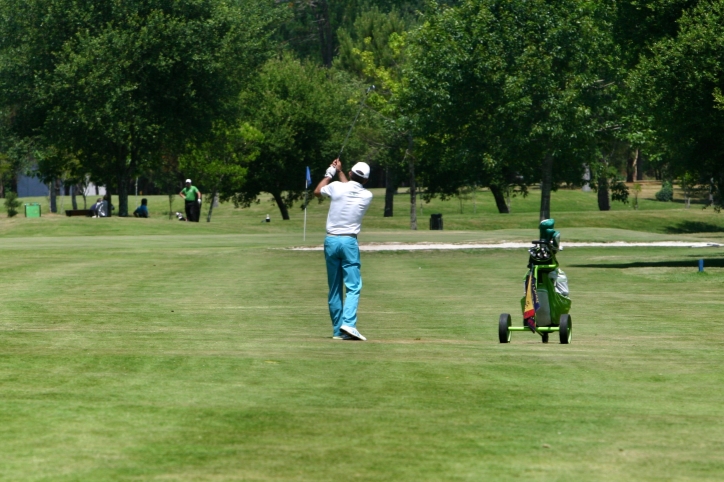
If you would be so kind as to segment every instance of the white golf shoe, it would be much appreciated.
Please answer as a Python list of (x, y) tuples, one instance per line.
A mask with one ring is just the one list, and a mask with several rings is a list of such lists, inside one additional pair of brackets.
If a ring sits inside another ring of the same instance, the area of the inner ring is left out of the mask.
[(332, 339), (335, 340), (355, 340), (357, 339), (353, 337), (345, 333), (339, 336), (333, 336)]
[(350, 336), (358, 340), (365, 341), (366, 341), (366, 337), (363, 336), (356, 328), (348, 326), (341, 326), (339, 330), (343, 331)]

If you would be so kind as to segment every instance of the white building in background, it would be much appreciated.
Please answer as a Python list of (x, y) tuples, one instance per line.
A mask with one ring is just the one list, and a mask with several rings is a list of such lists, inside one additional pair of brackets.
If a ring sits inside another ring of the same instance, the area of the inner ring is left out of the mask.
[[(45, 197), (49, 196), (49, 186), (42, 183), (36, 176), (31, 176), (19, 175), (17, 183), (18, 197)], [(90, 182), (85, 193), (86, 196), (104, 196), (106, 191), (104, 186), (96, 186)], [(79, 191), (76, 195), (82, 195)]]

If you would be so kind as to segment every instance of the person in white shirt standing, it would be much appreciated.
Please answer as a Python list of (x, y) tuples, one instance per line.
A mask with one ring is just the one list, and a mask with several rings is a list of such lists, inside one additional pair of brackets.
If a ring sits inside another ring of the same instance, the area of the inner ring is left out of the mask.
[[(328, 304), (333, 327), (333, 339), (344, 340), (366, 340), (357, 329), (357, 310), (362, 284), (360, 269), (361, 265), (357, 236), (360, 232), (362, 219), (370, 205), (373, 195), (363, 186), (369, 180), (370, 166), (363, 162), (356, 163), (346, 176), (342, 169), (341, 161), (337, 158), (326, 171), (325, 176), (316, 188), (314, 193), (316, 197), (330, 197), (331, 201), (326, 226), (327, 234), (324, 245), (329, 287)], [(335, 175), (339, 175), (339, 181), (331, 182)], [(343, 295), (346, 286), (346, 299)]]

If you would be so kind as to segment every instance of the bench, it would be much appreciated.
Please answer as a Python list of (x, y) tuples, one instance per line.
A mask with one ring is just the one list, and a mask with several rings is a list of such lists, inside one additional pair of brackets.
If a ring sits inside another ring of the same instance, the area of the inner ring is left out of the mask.
[(75, 210), (66, 210), (66, 216), (70, 217), (75, 216), (80, 216), (91, 217), (92, 215), (92, 211), (88, 209), (79, 209)]

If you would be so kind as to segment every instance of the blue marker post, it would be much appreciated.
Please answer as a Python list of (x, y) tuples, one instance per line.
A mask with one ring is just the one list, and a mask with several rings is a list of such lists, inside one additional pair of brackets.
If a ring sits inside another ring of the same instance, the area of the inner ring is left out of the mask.
[(703, 259), (700, 259), (698, 260), (699, 272), (704, 272), (704, 261)]

